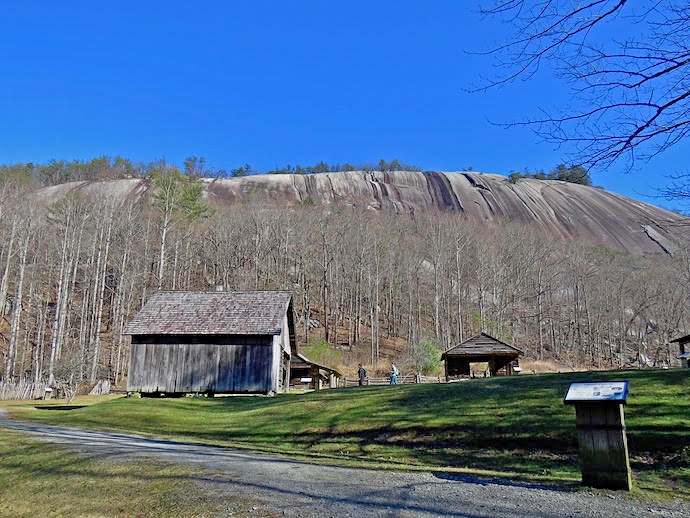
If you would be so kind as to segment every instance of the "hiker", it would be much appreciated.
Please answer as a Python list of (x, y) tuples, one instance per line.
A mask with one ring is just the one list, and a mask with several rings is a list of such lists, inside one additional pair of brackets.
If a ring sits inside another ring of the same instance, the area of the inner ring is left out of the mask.
[(366, 378), (367, 374), (366, 370), (363, 367), (361, 363), (360, 362), (358, 370), (358, 374), (359, 386), (363, 386)]
[(391, 385), (397, 384), (397, 380), (399, 372), (397, 368), (394, 363), (391, 363), (390, 382)]

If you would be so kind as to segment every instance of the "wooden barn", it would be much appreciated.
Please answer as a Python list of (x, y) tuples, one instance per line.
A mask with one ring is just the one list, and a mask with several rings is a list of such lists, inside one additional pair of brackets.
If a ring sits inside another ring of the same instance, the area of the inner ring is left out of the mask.
[(500, 374), (514, 374), (520, 372), (518, 365), (518, 357), (524, 353), (516, 348), (490, 336), (485, 333), (481, 333), (446, 351), (441, 355), (445, 365), (446, 376), (447, 380), (472, 376), (471, 364), (488, 364), (488, 375), (493, 376)]
[(131, 336), (130, 359), (127, 386), (128, 392), (139, 392), (144, 396), (177, 396), (189, 393), (221, 394), (238, 393), (272, 394), (288, 390), (290, 375), (290, 358), (297, 353), (291, 293), (275, 291), (195, 292), (186, 291), (162, 291), (153, 295), (126, 328), (125, 333)]

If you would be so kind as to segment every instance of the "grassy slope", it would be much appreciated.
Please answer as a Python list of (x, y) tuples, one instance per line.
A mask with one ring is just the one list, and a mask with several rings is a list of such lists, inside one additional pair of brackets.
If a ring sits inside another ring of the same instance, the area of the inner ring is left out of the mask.
[(248, 397), (153, 400), (119, 398), (65, 412), (41, 410), (25, 404), (5, 404), (17, 417), (67, 425), (136, 432), (222, 446), (241, 447), (288, 455), (304, 455), (331, 462), (404, 469), (464, 470), (572, 485), (580, 480), (575, 433), (574, 409), (561, 402), (570, 380), (629, 380), (631, 388), (625, 415), (631, 459), (637, 489), (655, 491), (655, 496), (672, 495), (690, 498), (690, 399), (690, 370), (670, 370), (510, 377), (445, 384), (364, 387), (323, 391), (319, 393), (280, 395), (274, 398)]

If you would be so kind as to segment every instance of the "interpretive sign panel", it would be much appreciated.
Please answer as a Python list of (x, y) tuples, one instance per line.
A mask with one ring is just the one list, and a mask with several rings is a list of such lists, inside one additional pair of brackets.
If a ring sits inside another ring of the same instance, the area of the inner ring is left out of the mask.
[(581, 402), (614, 402), (625, 403), (628, 396), (629, 382), (625, 381), (617, 381), (615, 382), (572, 382), (568, 388), (564, 399), (564, 403), (569, 404), (573, 404)]

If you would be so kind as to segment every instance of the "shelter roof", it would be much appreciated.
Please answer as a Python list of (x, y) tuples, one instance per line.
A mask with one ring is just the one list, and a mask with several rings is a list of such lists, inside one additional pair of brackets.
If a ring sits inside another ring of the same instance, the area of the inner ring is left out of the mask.
[(300, 353), (297, 353), (291, 357), (290, 363), (292, 367), (304, 367), (315, 366), (322, 370), (326, 371), (333, 374), (338, 377), (342, 377), (342, 374), (340, 372), (333, 368), (320, 364), (309, 359)]
[(442, 360), (449, 356), (464, 356), (468, 357), (487, 356), (493, 355), (498, 356), (512, 355), (516, 356), (523, 355), (522, 351), (485, 333), (481, 333), (446, 351), (442, 354)]
[(222, 292), (176, 291), (159, 291), (152, 296), (128, 325), (124, 333), (129, 335), (156, 334), (178, 335), (183, 334), (209, 335), (224, 334), (253, 335), (280, 334), (284, 317), (291, 306), (291, 293), (279, 291), (226, 291)]

